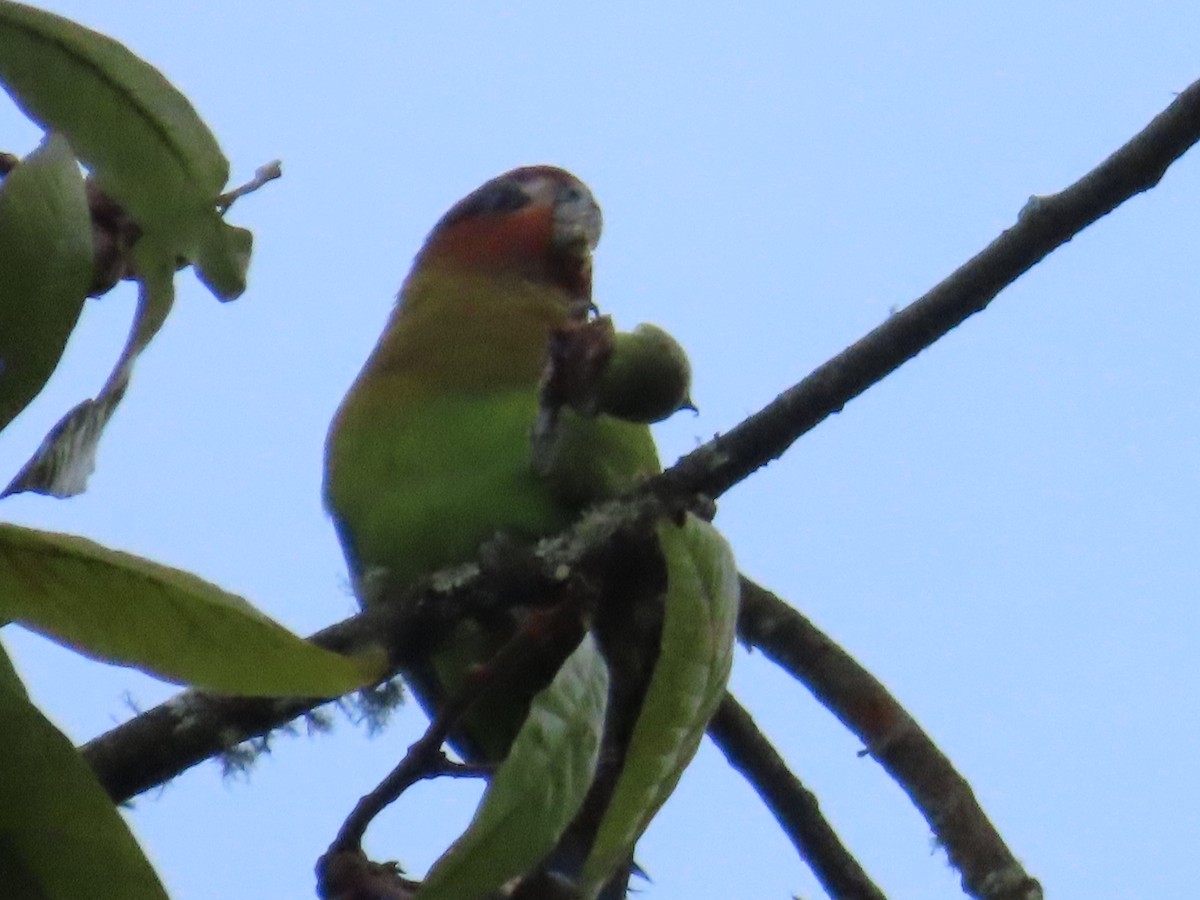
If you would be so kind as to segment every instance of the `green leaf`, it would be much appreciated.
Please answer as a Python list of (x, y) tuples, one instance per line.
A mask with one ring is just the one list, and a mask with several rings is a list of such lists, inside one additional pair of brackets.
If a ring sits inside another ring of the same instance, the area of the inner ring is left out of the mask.
[(82, 176), (65, 138), (50, 134), (41, 146), (13, 169), (0, 183), (0, 318), (0, 429), (4, 428), (40, 391), (57, 365), (83, 306), (91, 275), (93, 250), (90, 219)]
[(159, 72), (114, 41), (60, 17), (16, 3), (0, 0), (0, 81), (26, 113), (45, 127), (65, 134), (78, 156), (90, 167), (98, 185), (135, 219), (142, 232), (133, 253), (142, 288), (129, 342), (100, 394), (79, 404), (56, 424), (35, 454), (0, 496), (31, 490), (64, 498), (84, 491), (100, 435), (127, 388), (134, 361), (160, 327), (172, 304), (174, 272), (180, 260), (194, 261), (201, 280), (222, 300), (233, 299), (243, 291), (252, 243), (249, 231), (226, 224), (214, 207), (228, 176), (228, 164), (213, 136), (187, 100)]
[(166, 892), (124, 821), (70, 741), (31, 704), (4, 651), (0, 645), (0, 780), (0, 890), (5, 898), (37, 898), (43, 900), (166, 900)]
[(5, 650), (2, 642), (0, 642), (0, 695), (7, 692), (24, 699), (29, 699), (23, 683), (13, 666), (10, 658)]
[(534, 698), (528, 717), (503, 764), (497, 770), (469, 828), (433, 866), (417, 894), (418, 900), (468, 900), (485, 897), (508, 881), (531, 868), (549, 853), (579, 808), (594, 775), (607, 702), (609, 673), (590, 633), (561, 667), (552, 684)]
[(104, 547), (83, 538), (0, 523), (0, 620), (13, 620), (97, 659), (138, 668), (169, 681), (185, 682), (222, 693), (246, 695), (334, 697), (370, 682), (383, 675), (383, 658), (349, 658), (322, 649), (292, 634), (239, 598), (187, 572)]
[(58, 497), (69, 497), (82, 493), (95, 466), (96, 449), (103, 431), (127, 389), (136, 359), (160, 329), (172, 307), (174, 298), (174, 258), (153, 238), (144, 237), (135, 249), (140, 285), (138, 303), (127, 342), (111, 373), (97, 396), (80, 402), (56, 423), (33, 456), (0, 494), (0, 498), (25, 491), (32, 491)]
[(182, 257), (193, 259), (217, 197), (228, 177), (228, 164), (214, 137), (187, 99), (155, 69), (115, 41), (63, 18), (24, 5), (0, 0), (0, 80), (26, 114), (47, 129), (65, 133), (79, 158), (89, 166), (102, 189), (128, 210), (146, 234), (152, 234)]
[(235, 299), (244, 292), (253, 243), (253, 234), (245, 228), (228, 225), (214, 210), (202, 235), (194, 268), (198, 277), (219, 300), (226, 301)]
[(689, 515), (681, 527), (666, 522), (658, 527), (659, 541), (667, 564), (668, 586), (660, 654), (629, 745), (626, 763), (584, 867), (582, 879), (585, 896), (594, 896), (618, 866), (624, 862), (658, 809), (666, 801), (692, 757), (724, 693), (732, 661), (739, 591), (736, 565), (729, 544), (711, 524)]

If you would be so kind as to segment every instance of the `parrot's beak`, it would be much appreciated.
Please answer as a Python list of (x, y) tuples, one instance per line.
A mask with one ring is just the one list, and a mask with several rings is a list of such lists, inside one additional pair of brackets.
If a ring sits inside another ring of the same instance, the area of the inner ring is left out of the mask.
[(600, 208), (589, 191), (576, 189), (569, 192), (567, 196), (560, 198), (555, 205), (553, 226), (554, 232), (554, 242), (560, 247), (586, 254), (594, 250), (598, 244), (602, 230), (603, 220)]

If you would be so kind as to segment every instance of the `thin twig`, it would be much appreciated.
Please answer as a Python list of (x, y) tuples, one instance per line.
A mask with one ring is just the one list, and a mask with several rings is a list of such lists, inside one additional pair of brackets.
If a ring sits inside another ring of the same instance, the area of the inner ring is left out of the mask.
[(844, 846), (831, 826), (821, 813), (817, 799), (788, 768), (784, 760), (758, 728), (750, 715), (731, 694), (727, 693), (708, 727), (708, 734), (725, 756), (730, 765), (744, 776), (774, 815), (779, 824), (830, 896), (836, 900), (885, 900), (885, 896)]
[(440, 750), (450, 725), (434, 720), (419, 740), (413, 744), (399, 764), (371, 791), (363, 796), (342, 825), (328, 852), (361, 852), (361, 844), (367, 828), (374, 819), (409, 788), (420, 781), (444, 776), (457, 777), (484, 777), (488, 770), (482, 767), (453, 762)]
[(241, 197), (256, 191), (271, 181), (282, 177), (282, 164), (280, 160), (276, 160), (259, 167), (251, 180), (240, 186), (218, 196), (216, 206), (219, 212), (223, 214)]
[(527, 623), (499, 649), (487, 665), (475, 671), (460, 691), (447, 699), (420, 739), (411, 746), (403, 759), (377, 787), (362, 798), (348, 817), (328, 851), (332, 852), (360, 851), (362, 837), (373, 819), (412, 785), (421, 780), (442, 775), (467, 776), (481, 773), (487, 769), (450, 763), (441, 751), (442, 746), (465, 712), (487, 693), (504, 691), (551, 654), (562, 656), (577, 643), (583, 632), (581, 603), (576, 598), (568, 598), (553, 608), (532, 614)]
[(321, 898), (379, 897), (391, 900), (407, 900), (417, 884), (402, 877), (395, 864), (370, 862), (362, 848), (362, 840), (371, 822), (409, 788), (420, 781), (440, 776), (477, 777), (489, 775), (491, 766), (456, 763), (448, 759), (441, 748), (464, 715), (477, 702), (494, 691), (510, 692), (552, 655), (558, 665), (565, 649), (577, 643), (583, 632), (584, 599), (579, 595), (571, 595), (553, 607), (532, 613), (519, 630), (443, 704), (419, 740), (412, 744), (401, 761), (375, 788), (361, 798), (346, 819), (332, 843), (316, 864), (317, 892)]
[(863, 743), (869, 755), (876, 759), (909, 796), (962, 876), (964, 891), (981, 900), (1041, 900), (1041, 886), (1024, 871), (976, 800), (970, 786), (928, 736), (879, 681), (793, 607), (749, 579), (741, 577), (742, 601), (738, 630), (740, 638), (763, 653), (795, 677)]

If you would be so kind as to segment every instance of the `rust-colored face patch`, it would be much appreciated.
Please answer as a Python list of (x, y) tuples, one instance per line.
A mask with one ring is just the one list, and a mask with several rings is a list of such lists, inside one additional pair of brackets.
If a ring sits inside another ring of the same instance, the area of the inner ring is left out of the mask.
[(572, 297), (588, 299), (591, 286), (591, 252), (599, 240), (602, 223), (600, 210), (588, 188), (570, 173), (548, 165), (519, 168), (489, 181), (453, 206), (431, 233), (418, 258), (416, 266), (437, 265), (443, 261), (463, 269), (515, 273), (531, 280), (548, 282), (567, 291)]

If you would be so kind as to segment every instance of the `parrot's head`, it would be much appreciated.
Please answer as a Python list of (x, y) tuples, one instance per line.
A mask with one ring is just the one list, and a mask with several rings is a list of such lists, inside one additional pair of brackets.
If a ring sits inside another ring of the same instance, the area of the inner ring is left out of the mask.
[(415, 270), (443, 265), (493, 274), (518, 274), (529, 279), (548, 282), (583, 300), (591, 296), (591, 254), (599, 242), (602, 226), (601, 211), (588, 187), (572, 174), (558, 167), (540, 165), (517, 168), (488, 181), (454, 205), (434, 227), (416, 260)]

